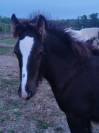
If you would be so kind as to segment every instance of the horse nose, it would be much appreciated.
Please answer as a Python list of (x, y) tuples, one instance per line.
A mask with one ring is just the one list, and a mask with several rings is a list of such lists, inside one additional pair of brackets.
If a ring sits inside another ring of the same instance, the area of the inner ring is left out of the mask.
[(27, 100), (29, 100), (32, 96), (33, 95), (32, 91), (28, 90), (28, 95), (26, 99)]
[(18, 92), (19, 97), (20, 97), (26, 100), (30, 99), (32, 96), (33, 95), (31, 89), (27, 88), (29, 87), (27, 85), (24, 92), (23, 93), (21, 87), (19, 87)]

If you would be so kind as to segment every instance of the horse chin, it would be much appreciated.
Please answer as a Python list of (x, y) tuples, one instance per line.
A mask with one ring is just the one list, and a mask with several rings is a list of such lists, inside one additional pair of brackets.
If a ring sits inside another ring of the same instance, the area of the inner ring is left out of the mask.
[(31, 99), (34, 95), (35, 97), (36, 92), (36, 88), (32, 88), (32, 89), (29, 93), (28, 91), (28, 95), (26, 99), (27, 100)]

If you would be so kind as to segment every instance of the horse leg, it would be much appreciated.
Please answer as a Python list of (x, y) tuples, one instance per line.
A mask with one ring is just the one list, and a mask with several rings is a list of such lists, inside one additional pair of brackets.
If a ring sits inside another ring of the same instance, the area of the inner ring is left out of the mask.
[(84, 118), (79, 117), (81, 118), (76, 117), (74, 114), (69, 114), (71, 113), (67, 114), (66, 113), (68, 124), (70, 128), (71, 133), (92, 133), (91, 130), (91, 126), (90, 121)]

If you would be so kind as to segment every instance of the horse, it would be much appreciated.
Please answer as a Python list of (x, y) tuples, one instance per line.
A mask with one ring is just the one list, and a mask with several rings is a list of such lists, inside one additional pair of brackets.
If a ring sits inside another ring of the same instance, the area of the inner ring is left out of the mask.
[(71, 34), (72, 34), (73, 37), (80, 40), (86, 42), (90, 42), (88, 41), (92, 42), (89, 44), (93, 46), (98, 49), (99, 49), (99, 28), (97, 27), (94, 27), (90, 28), (84, 28), (80, 30), (75, 30), (71, 28), (67, 28), (63, 29), (66, 31), (64, 32), (67, 32)]
[(74, 30), (71, 28), (65, 28), (64, 31), (70, 34), (76, 39), (82, 42), (85, 42), (83, 44), (87, 46), (92, 52), (94, 55), (99, 56), (99, 28), (86, 28), (79, 30)]
[(12, 23), (14, 26), (13, 33), (17, 38), (17, 42), (15, 46), (14, 51), (17, 57), (19, 63), (20, 73), (20, 83), (18, 91), (19, 96), (24, 99), (28, 100), (35, 95), (39, 81), (45, 78), (49, 83), (52, 89), (55, 98), (60, 108), (66, 115), (68, 124), (70, 128), (71, 133), (92, 133), (91, 126), (91, 121), (95, 122), (99, 122), (99, 56), (93, 56), (88, 48), (86, 47), (80, 42), (71, 36), (70, 34), (52, 26), (49, 27), (47, 19), (42, 15), (38, 15), (35, 24), (24, 23), (26, 24), (21, 24), (17, 17), (13, 14), (11, 18)]
[(99, 38), (99, 28), (97, 27), (92, 27), (90, 28), (84, 28), (80, 30), (75, 30), (71, 28), (65, 28), (65, 30), (64, 28), (65, 32), (70, 32), (76, 37), (77, 34), (80, 38), (80, 39), (85, 41), (90, 40), (90, 39), (95, 37), (98, 38)]

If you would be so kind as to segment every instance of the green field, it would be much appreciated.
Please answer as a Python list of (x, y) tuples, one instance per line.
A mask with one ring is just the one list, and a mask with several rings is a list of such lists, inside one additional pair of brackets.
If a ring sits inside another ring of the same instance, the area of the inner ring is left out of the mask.
[(16, 40), (12, 38), (9, 38), (5, 39), (0, 39), (0, 44), (1, 44), (14, 45), (16, 42)]
[(3, 38), (5, 39), (0, 39), (0, 55), (9, 55), (13, 54), (13, 46), (15, 45), (16, 41), (15, 39), (11, 38)]
[(13, 48), (8, 47), (10, 48), (5, 47), (4, 48), (0, 48), (0, 55), (12, 55), (13, 53)]

